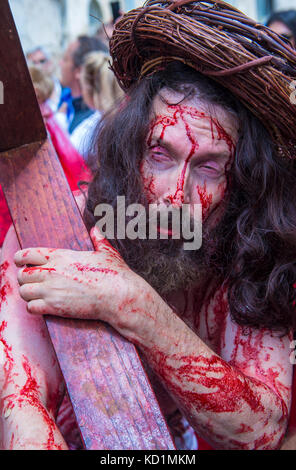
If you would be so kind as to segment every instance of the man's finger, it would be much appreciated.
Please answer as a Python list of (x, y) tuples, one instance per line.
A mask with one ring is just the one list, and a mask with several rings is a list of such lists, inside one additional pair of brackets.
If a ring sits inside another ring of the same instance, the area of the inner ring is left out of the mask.
[(31, 300), (27, 305), (27, 309), (30, 314), (43, 315), (47, 315), (54, 314), (54, 310), (47, 305), (46, 302), (42, 299), (38, 299), (34, 300)]
[(42, 299), (44, 291), (43, 287), (41, 284), (37, 283), (35, 284), (26, 284), (20, 287), (19, 291), (21, 298), (27, 302), (38, 299)]
[(52, 272), (56, 272), (56, 270), (55, 269), (45, 268), (43, 266), (39, 266), (37, 267), (29, 267), (23, 268), (19, 270), (17, 278), (20, 285), (26, 284), (29, 283), (40, 283), (46, 280), (47, 276)]
[(105, 246), (111, 247), (110, 243), (107, 240), (102, 234), (98, 227), (96, 226), (91, 229), (90, 234), (94, 247), (96, 251), (100, 251), (103, 247), (107, 247)]
[(45, 248), (32, 248), (28, 249), (19, 251), (15, 254), (14, 259), (15, 264), (19, 267), (26, 265), (43, 265), (47, 263), (49, 259), (49, 250)]

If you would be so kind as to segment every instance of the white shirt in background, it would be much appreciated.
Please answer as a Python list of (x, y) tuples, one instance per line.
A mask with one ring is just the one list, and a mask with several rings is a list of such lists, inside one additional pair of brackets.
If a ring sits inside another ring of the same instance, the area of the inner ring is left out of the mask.
[(86, 158), (88, 154), (91, 147), (92, 139), (95, 130), (102, 117), (102, 113), (96, 110), (93, 114), (78, 125), (70, 136), (70, 139), (73, 145), (80, 154), (85, 158)]

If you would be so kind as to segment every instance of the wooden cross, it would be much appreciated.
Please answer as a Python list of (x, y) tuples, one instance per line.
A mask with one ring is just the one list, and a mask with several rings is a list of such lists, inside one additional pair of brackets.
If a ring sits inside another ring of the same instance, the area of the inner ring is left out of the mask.
[[(0, 59), (0, 77), (4, 91), (4, 104), (0, 105), (0, 179), (10, 211), (21, 248), (36, 247), (50, 247), (77, 250), (93, 250), (92, 244), (54, 149), (48, 138), (10, 9), (8, 0), (1, 0)], [(166, 450), (175, 448), (150, 384), (144, 372), (135, 347), (119, 335), (110, 327), (100, 322), (74, 320), (46, 317), (45, 321), (60, 365), (84, 445), (86, 449), (139, 450)]]

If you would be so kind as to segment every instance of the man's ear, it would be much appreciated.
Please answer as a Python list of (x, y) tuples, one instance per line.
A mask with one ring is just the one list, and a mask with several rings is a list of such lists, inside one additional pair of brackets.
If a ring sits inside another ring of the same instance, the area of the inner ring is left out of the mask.
[(76, 80), (80, 82), (80, 78), (82, 69), (82, 67), (76, 67), (74, 72), (74, 76)]

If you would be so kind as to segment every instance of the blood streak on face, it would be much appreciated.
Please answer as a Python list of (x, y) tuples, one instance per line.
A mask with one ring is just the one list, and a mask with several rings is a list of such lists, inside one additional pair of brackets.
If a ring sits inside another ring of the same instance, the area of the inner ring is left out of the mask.
[(145, 174), (143, 169), (143, 165), (142, 163), (140, 170), (141, 176), (142, 174), (142, 179), (144, 187), (144, 189), (148, 202), (152, 204), (155, 200), (156, 194), (155, 189), (154, 178), (153, 176), (147, 177), (145, 177)]
[[(235, 146), (234, 139), (230, 133), (236, 134), (236, 129), (231, 117), (221, 115), (220, 120), (224, 119), (230, 131), (228, 133), (218, 120), (193, 106), (179, 105), (166, 105), (163, 100), (160, 105), (157, 98), (155, 102), (156, 117), (152, 120), (147, 139), (147, 150), (141, 166), (141, 172), (143, 180), (145, 193), (149, 203), (159, 203), (167, 201), (172, 205), (180, 206), (185, 203), (185, 182), (188, 176), (187, 198), (186, 203), (194, 204), (201, 203), (203, 210), (203, 219), (207, 218), (213, 210), (219, 206), (225, 195), (225, 191), (228, 185), (228, 171), (233, 161)], [(174, 183), (175, 171), (182, 164), (181, 168)], [(175, 184), (174, 192), (170, 193), (170, 184)], [(199, 179), (198, 185), (191, 186), (195, 179)]]
[[(184, 204), (184, 184), (188, 166), (191, 159), (198, 149), (198, 142), (196, 141), (186, 120), (186, 114), (188, 114), (188, 110), (186, 106), (174, 105), (169, 105), (168, 108), (173, 113), (173, 117), (165, 116), (157, 116), (152, 123), (150, 130), (150, 134), (147, 141), (147, 145), (150, 146), (155, 128), (162, 125), (162, 129), (160, 134), (159, 141), (163, 140), (165, 136), (165, 132), (168, 127), (175, 126), (180, 119), (185, 126), (187, 137), (191, 145), (190, 151), (186, 159), (182, 170), (177, 182), (177, 188), (174, 195), (169, 195), (168, 198), (172, 205)], [(154, 185), (154, 178), (151, 177), (147, 185), (147, 178), (144, 182), (146, 193), (154, 194), (156, 192), (152, 189)], [(201, 113), (202, 116), (205, 113)]]
[(202, 205), (202, 215), (204, 221), (207, 217), (209, 213), (212, 203), (213, 199), (213, 195), (207, 193), (207, 184), (205, 181), (203, 188), (199, 186), (197, 186), (197, 192), (199, 196), (201, 205)]

